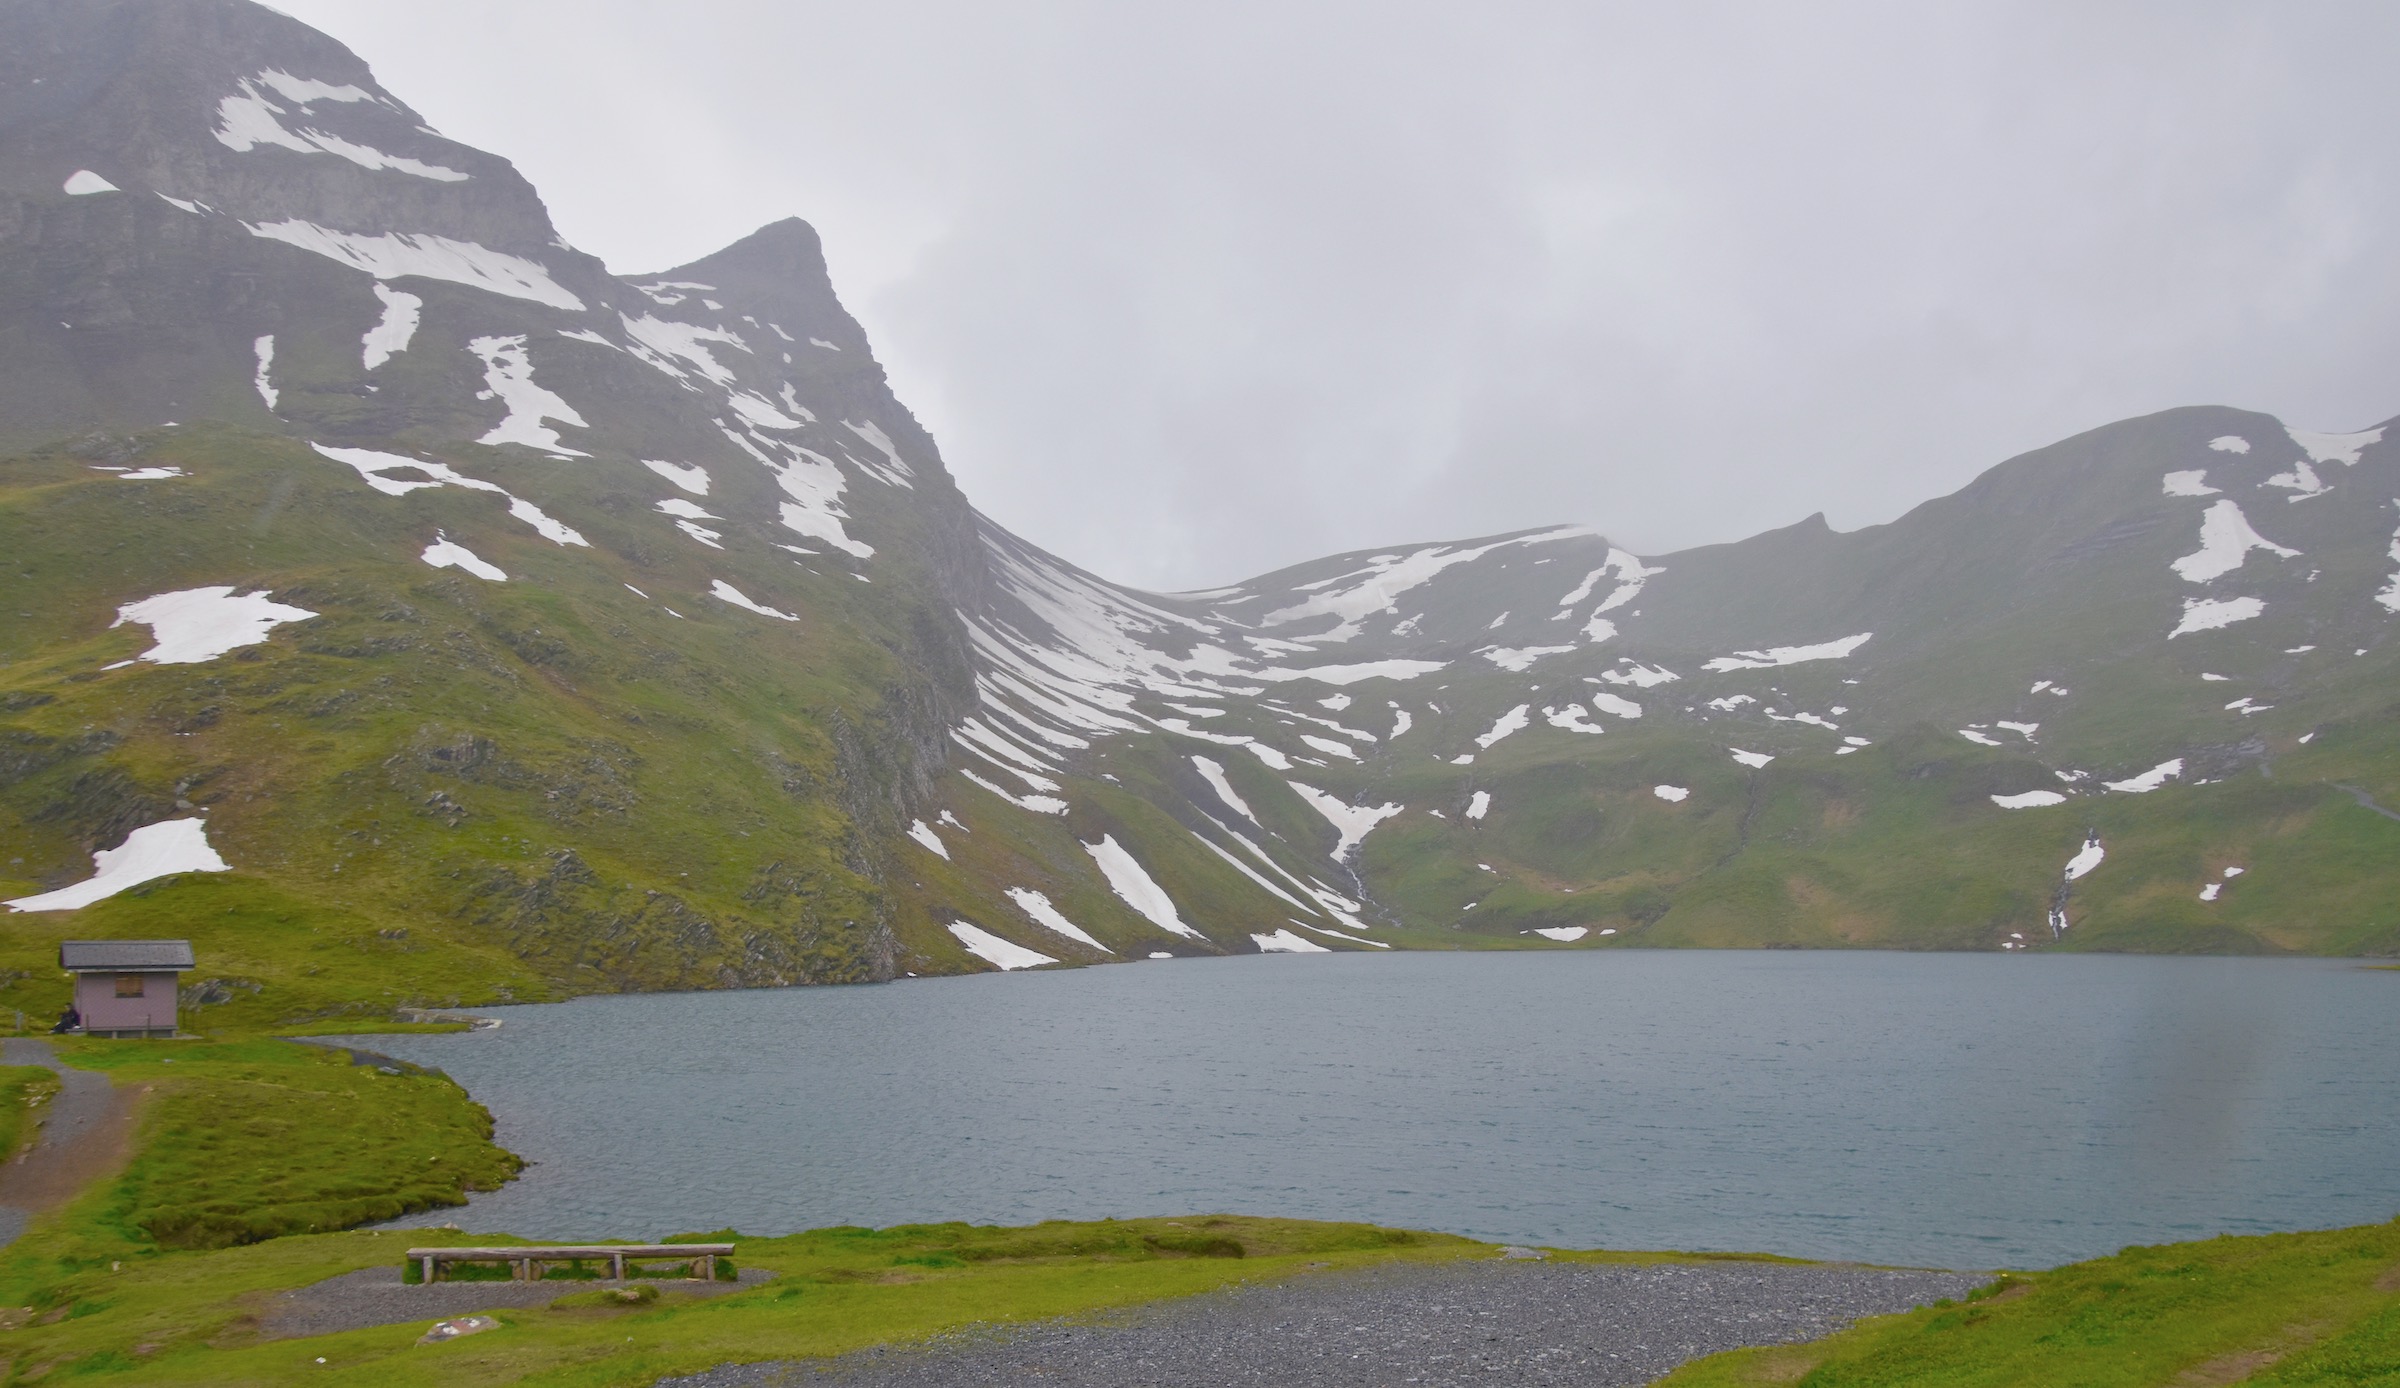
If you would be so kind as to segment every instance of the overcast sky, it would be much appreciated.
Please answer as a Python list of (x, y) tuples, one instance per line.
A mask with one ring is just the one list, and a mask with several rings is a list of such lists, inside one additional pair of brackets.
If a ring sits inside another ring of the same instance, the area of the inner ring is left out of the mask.
[(668, 268), (795, 213), (823, 232), (836, 285), (973, 501), (1021, 535), (1108, 576), (1155, 589), (1209, 586), (1337, 550), (1581, 521), (1646, 554), (1737, 538), (1823, 510), (1838, 529), (1883, 522), (2015, 453), (2114, 419), (2190, 402), (2259, 407), (2304, 428), (2358, 429), (2400, 411), (2399, 4), (2356, 3), (1451, 3), (1047, 3), (748, 0), (275, 0), (355, 48), (444, 133), (511, 158), (541, 188), (566, 238), (625, 273)]

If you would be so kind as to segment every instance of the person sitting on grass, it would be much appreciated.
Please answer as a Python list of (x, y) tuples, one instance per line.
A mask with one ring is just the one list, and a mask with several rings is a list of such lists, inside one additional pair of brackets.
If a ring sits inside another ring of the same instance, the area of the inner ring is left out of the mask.
[(59, 1021), (51, 1030), (51, 1034), (67, 1034), (80, 1029), (83, 1023), (79, 1009), (70, 1003), (64, 1010)]

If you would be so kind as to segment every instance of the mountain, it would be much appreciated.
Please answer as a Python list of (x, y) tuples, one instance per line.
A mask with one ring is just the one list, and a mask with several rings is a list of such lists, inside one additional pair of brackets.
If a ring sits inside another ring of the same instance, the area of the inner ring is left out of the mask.
[(683, 268), (625, 279), (560, 239), (533, 189), (502, 159), (443, 138), (325, 35), (246, 0), (18, 0), (0, 12), (0, 891), (1, 1005), (55, 1008), (50, 943), (76, 935), (191, 935), (206, 961), (195, 1002), (291, 1019), (615, 989), (773, 985), (1252, 950), (1695, 945), (2400, 953), (2399, 448), (2386, 429), (2314, 434), (2246, 410), (2194, 407), (2111, 425), (2012, 460), (1888, 525), (1838, 534), (1819, 518), (1733, 544), (1637, 557), (1583, 526), (1341, 554), (1202, 594), (1137, 593), (1027, 544), (972, 509), (833, 291), (812, 229), (786, 220)]

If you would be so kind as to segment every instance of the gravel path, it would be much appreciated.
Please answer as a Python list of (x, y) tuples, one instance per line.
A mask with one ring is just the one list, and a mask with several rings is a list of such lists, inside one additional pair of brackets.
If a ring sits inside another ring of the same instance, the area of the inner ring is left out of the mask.
[(1751, 1263), (1705, 1263), (1640, 1266), (1496, 1260), (1446, 1265), (1395, 1265), (1180, 1299), (1092, 1321), (962, 1332), (923, 1346), (870, 1350), (838, 1359), (727, 1367), (661, 1382), (658, 1388), (769, 1388), (813, 1383), (845, 1388), (975, 1388), (994, 1383), (1036, 1382), (1066, 1388), (1227, 1388), (1299, 1385), (1327, 1388), (1385, 1388), (1389, 1385), (1585, 1386), (1647, 1383), (1689, 1359), (1730, 1348), (1817, 1338), (1859, 1318), (1962, 1295), (1989, 1278), (1973, 1274)]
[[(563, 1282), (438, 1282), (428, 1285), (405, 1285), (401, 1268), (396, 1263), (343, 1274), (299, 1289), (275, 1294), (260, 1315), (260, 1330), (266, 1339), (305, 1337), (383, 1325), (434, 1321), (494, 1309), (544, 1306), (567, 1294), (629, 1284), (595, 1281)], [(712, 1296), (753, 1287), (774, 1275), (761, 1269), (741, 1269), (735, 1282), (648, 1281), (631, 1284), (656, 1286), (664, 1296)]]
[(64, 1066), (46, 1041), (30, 1038), (0, 1038), (0, 1064), (48, 1067), (60, 1076), (61, 1090), (42, 1108), (41, 1129), (35, 1144), (0, 1169), (0, 1247), (16, 1240), (34, 1215), (63, 1203), (92, 1180), (114, 1173), (128, 1155), (138, 1091), (116, 1089), (105, 1074)]

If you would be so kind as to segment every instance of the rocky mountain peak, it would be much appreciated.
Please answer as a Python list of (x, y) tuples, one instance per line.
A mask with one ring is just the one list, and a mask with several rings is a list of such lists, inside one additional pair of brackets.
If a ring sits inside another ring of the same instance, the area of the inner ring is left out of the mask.
[(338, 42), (280, 13), (245, 0), (18, 0), (0, 11), (0, 193), (55, 197), (80, 172), (126, 192), (204, 206), (256, 226), (295, 221), (348, 232), (438, 235), (526, 253), (555, 249), (556, 237), (539, 197), (506, 161), (445, 138), (376, 82), (366, 63)]

